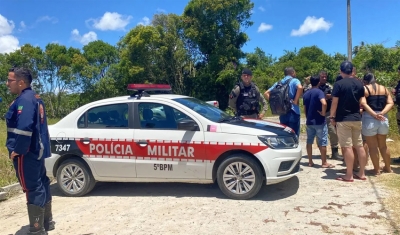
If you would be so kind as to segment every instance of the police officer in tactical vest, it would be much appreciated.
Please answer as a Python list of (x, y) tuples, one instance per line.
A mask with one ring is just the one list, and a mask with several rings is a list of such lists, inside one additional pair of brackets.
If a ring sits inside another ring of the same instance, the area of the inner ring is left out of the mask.
[(330, 119), (330, 110), (332, 102), (332, 96), (333, 86), (328, 82), (327, 81), (327, 72), (323, 70), (321, 70), (319, 74), (320, 80), (320, 84), (319, 89), (323, 91), (325, 95), (325, 98), (327, 102), (326, 117), (326, 124), (328, 128), (328, 131), (330, 142), (332, 154), (330, 158), (338, 160), (343, 160), (343, 157), (339, 156), (338, 149), (339, 151), (338, 135), (337, 137), (336, 128), (331, 124)]
[(53, 230), (55, 223), (52, 219), (52, 209), (51, 202), (52, 198), (50, 190), (50, 181), (46, 174), (44, 159), (51, 155), (49, 134), (48, 130), (46, 113), (44, 104), (40, 97), (31, 89), (32, 76), (30, 70), (23, 68), (13, 68), (9, 70), (7, 84), (10, 93), (18, 95), (16, 99), (12, 102), (5, 116), (7, 127), (7, 135), (6, 146), (9, 152), (9, 156), (12, 160), (16, 174), (22, 189), (26, 195), (28, 215), (30, 224), (28, 234), (35, 234), (39, 235), (46, 234), (48, 230)]
[[(245, 69), (242, 71), (241, 80), (235, 86), (232, 90), (229, 96), (229, 105), (234, 111), (236, 116), (240, 116), (246, 118), (253, 118), (258, 119), (256, 118), (262, 119), (268, 107), (267, 103), (264, 97), (260, 93), (259, 89), (252, 81), (252, 73), (250, 69)], [(263, 109), (260, 113), (260, 101), (263, 105)]]

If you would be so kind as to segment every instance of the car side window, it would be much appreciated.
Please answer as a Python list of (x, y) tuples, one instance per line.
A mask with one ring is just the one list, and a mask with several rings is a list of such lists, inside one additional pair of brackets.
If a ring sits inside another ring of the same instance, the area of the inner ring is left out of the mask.
[[(101, 129), (114, 128), (128, 128), (128, 104), (123, 103), (121, 104), (116, 104), (100, 106), (90, 109), (84, 114), (82, 116), (78, 121), (78, 128), (83, 128), (96, 129), (103, 128)], [(85, 126), (85, 117), (84, 117), (87, 112), (87, 123)]]
[(188, 119), (193, 120), (185, 114), (178, 110), (167, 105), (156, 103), (141, 103), (138, 106), (139, 112), (140, 125), (142, 129), (177, 129), (178, 125), (178, 121), (182, 119)]

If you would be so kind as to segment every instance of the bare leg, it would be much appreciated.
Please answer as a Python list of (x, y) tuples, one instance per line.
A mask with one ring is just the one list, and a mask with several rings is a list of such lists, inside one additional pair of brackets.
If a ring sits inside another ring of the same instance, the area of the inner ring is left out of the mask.
[(379, 150), (381, 154), (385, 164), (384, 171), (388, 173), (392, 173), (393, 172), (390, 165), (390, 152), (388, 148), (387, 149), (386, 140), (386, 135), (379, 135), (378, 133), (377, 137), (378, 141), (377, 140), (378, 144)]
[(369, 149), (368, 145), (366, 141), (363, 142), (364, 146), (364, 147), (366, 154), (367, 161), (366, 166), (368, 166), (368, 161), (370, 154), (369, 153)]
[(319, 146), (319, 148), (321, 155), (322, 165), (323, 167), (327, 165), (328, 165), (327, 162), (327, 150), (326, 146)]
[(359, 169), (359, 171), (357, 175), (359, 178), (364, 179), (365, 177), (365, 172), (366, 158), (366, 154), (363, 146), (357, 146), (355, 147), (358, 155)]
[(354, 155), (353, 148), (351, 147), (343, 147), (342, 149), (345, 162), (347, 168), (346, 171), (346, 175), (342, 177), (346, 180), (353, 180), (353, 173)]
[(375, 175), (379, 175), (380, 173), (379, 158), (378, 147), (378, 139), (376, 135), (374, 136), (366, 136), (366, 138), (369, 150), (369, 154), (371, 158), (371, 160), (373, 164), (374, 169), (374, 173)]
[(358, 154), (355, 147), (352, 147), (353, 154), (354, 156), (353, 169), (354, 171), (358, 171), (359, 164), (358, 159)]
[(309, 165), (310, 167), (314, 165), (312, 158), (312, 144), (308, 144), (306, 145), (308, 158), (309, 162)]

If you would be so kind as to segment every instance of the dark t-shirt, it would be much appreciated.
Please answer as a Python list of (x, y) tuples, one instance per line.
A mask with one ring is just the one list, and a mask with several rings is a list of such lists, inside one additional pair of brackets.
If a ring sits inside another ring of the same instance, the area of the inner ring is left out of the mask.
[[(332, 90), (330, 86), (331, 85), (325, 84), (319, 86), (319, 89), (323, 91), (325, 95), (330, 94), (332, 94)], [(331, 107), (332, 99), (327, 99), (326, 101), (327, 103), (327, 107), (326, 112), (329, 112)]]
[(344, 78), (339, 81), (335, 83), (332, 93), (332, 97), (339, 97), (338, 103), (335, 120), (336, 122), (351, 121), (361, 121), (360, 106), (359, 99), (364, 96), (364, 90), (363, 83), (359, 80), (355, 78)]
[(324, 98), (325, 98), (325, 96), (324, 92), (317, 88), (314, 88), (309, 90), (304, 94), (303, 99), (303, 104), (305, 105), (306, 109), (306, 111), (305, 109), (307, 119), (306, 121), (306, 125), (321, 125), (325, 124), (325, 117), (320, 115), (317, 111), (322, 111), (322, 104), (320, 100)]

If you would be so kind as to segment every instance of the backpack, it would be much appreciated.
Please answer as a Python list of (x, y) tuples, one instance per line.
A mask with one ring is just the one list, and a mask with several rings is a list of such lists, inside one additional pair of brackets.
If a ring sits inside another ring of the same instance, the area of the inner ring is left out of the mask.
[(289, 87), (290, 81), (294, 78), (290, 78), (284, 83), (282, 83), (282, 80), (278, 82), (276, 86), (270, 91), (270, 95), (269, 102), (271, 111), (273, 115), (282, 115), (286, 114), (291, 110), (292, 106), (291, 100), (289, 96)]

